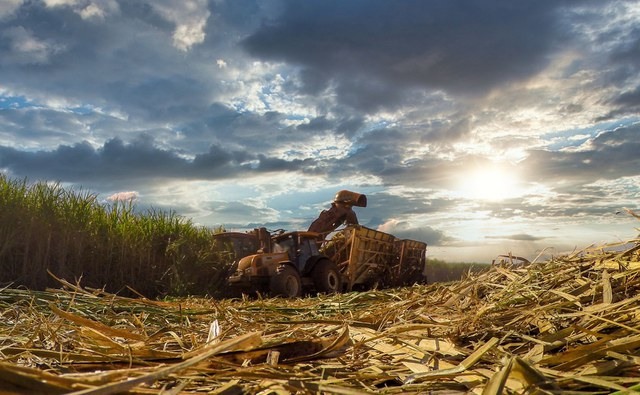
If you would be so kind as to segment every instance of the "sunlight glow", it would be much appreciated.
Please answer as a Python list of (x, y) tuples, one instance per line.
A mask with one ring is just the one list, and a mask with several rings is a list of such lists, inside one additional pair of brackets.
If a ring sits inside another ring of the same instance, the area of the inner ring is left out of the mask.
[(475, 200), (483, 200), (496, 201), (523, 196), (526, 192), (517, 174), (507, 168), (496, 165), (488, 167), (476, 168), (460, 176), (457, 187), (456, 194), (464, 198)]

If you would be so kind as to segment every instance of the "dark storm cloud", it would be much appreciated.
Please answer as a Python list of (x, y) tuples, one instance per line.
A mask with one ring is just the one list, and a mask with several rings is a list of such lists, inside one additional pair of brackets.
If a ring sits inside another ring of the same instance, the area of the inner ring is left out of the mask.
[(286, 119), (286, 114), (275, 111), (269, 111), (262, 114), (251, 112), (247, 112), (239, 113), (228, 108), (224, 109), (218, 108), (211, 116), (207, 114), (205, 120), (205, 134), (215, 133), (220, 139), (246, 146), (261, 145), (259, 146), (270, 148), (272, 144), (276, 145), (283, 140), (279, 138), (290, 130), (286, 127), (281, 126), (281, 122)]
[(336, 84), (342, 102), (361, 108), (375, 108), (379, 105), (397, 105), (408, 88), (418, 86), (465, 94), (482, 93), (507, 82), (527, 78), (547, 65), (548, 57), (565, 34), (557, 12), (571, 1), (514, 2), (510, 1), (452, 1), (446, 0), (428, 1), (414, 0), (392, 1), (342, 1), (334, 0), (314, 2), (283, 1), (284, 9), (278, 17), (267, 21), (243, 43), (251, 55), (266, 59), (297, 64), (303, 68), (301, 75), (308, 93), (317, 94), (331, 84)]
[(385, 141), (394, 140), (393, 135), (400, 137), (401, 134), (395, 131), (389, 131), (383, 134), (375, 133), (368, 136), (366, 145), (360, 147), (343, 162), (350, 165), (352, 171), (359, 169), (366, 173), (377, 175), (386, 175), (397, 172), (401, 167), (402, 148), (396, 145), (385, 143)]
[(96, 150), (89, 144), (85, 142), (76, 144), (72, 146), (60, 146), (52, 151), (26, 152), (6, 147), (0, 147), (0, 166), (13, 172), (31, 178), (39, 179), (62, 180), (75, 182), (90, 181), (93, 177), (107, 180), (152, 177), (162, 174), (177, 176), (185, 166), (185, 162), (174, 154), (151, 147), (143, 139), (126, 146), (120, 139), (113, 139), (106, 142), (102, 148)]
[(150, 183), (157, 179), (224, 179), (268, 172), (284, 172), (300, 170), (313, 165), (312, 160), (304, 161), (298, 160), (288, 161), (259, 154), (253, 154), (242, 151), (229, 151), (213, 145), (208, 152), (198, 155), (192, 160), (186, 159), (177, 152), (157, 148), (151, 136), (142, 136), (130, 143), (126, 143), (116, 138), (109, 140), (100, 149), (95, 149), (88, 143), (84, 142), (69, 146), (62, 145), (52, 151), (27, 152), (8, 147), (0, 147), (0, 167), (12, 173), (34, 179), (61, 180), (72, 182), (80, 182), (93, 183), (99, 180), (106, 182), (125, 182), (133, 180), (146, 180)]
[(231, 166), (235, 165), (236, 167), (240, 164), (249, 160), (253, 159), (253, 156), (241, 151), (230, 151), (224, 150), (220, 147), (216, 146), (211, 146), (209, 152), (197, 155), (192, 162), (192, 167), (198, 174), (210, 171), (214, 174), (219, 174), (221, 169), (225, 169), (232, 176), (238, 169), (233, 170)]
[(437, 121), (434, 121), (426, 131), (421, 140), (421, 142), (428, 143), (443, 143), (455, 141), (469, 134), (471, 130), (471, 121), (467, 115), (463, 113), (458, 113), (453, 116), (454, 121), (445, 123)]
[(573, 185), (587, 184), (600, 180), (614, 180), (622, 177), (640, 175), (640, 138), (640, 124), (636, 124), (610, 131), (602, 132), (581, 150), (575, 152), (534, 150), (529, 152), (529, 157), (521, 163), (524, 168), (533, 169), (529, 177), (534, 181), (547, 183), (565, 181)]
[(604, 121), (614, 119), (623, 116), (636, 115), (640, 114), (640, 85), (634, 89), (623, 93), (616, 97), (613, 97), (609, 102), (614, 109), (602, 117), (597, 118), (597, 121)]
[(612, 28), (597, 36), (595, 42), (602, 47), (612, 47), (606, 55), (608, 57), (607, 72), (598, 77), (603, 85), (615, 87), (615, 92), (604, 101), (613, 108), (610, 112), (596, 119), (596, 121), (609, 120), (617, 117), (640, 114), (640, 88), (637, 84), (637, 77), (640, 72), (640, 30), (636, 23), (631, 27), (615, 23)]
[(329, 119), (324, 115), (313, 118), (308, 123), (304, 123), (296, 126), (295, 130), (307, 133), (309, 135), (314, 135), (318, 133), (326, 133), (328, 132), (346, 136), (346, 137), (351, 138), (366, 125), (364, 118), (358, 115), (349, 114), (335, 118)]
[(380, 177), (385, 185), (408, 185), (425, 187), (431, 189), (449, 189), (453, 187), (457, 177), (468, 169), (482, 164), (491, 165), (491, 159), (474, 155), (457, 154), (456, 160), (438, 158), (436, 154), (449, 154), (448, 149), (440, 146), (435, 147), (433, 152), (423, 153), (417, 153), (414, 158), (408, 155), (408, 150), (415, 148), (424, 148), (421, 131), (403, 130), (391, 127), (377, 129), (363, 133), (354, 138), (352, 151), (343, 159), (331, 161), (326, 163), (328, 175), (335, 178), (344, 177), (350, 174), (366, 174)]
[(83, 18), (69, 6), (46, 7), (42, 2), (27, 2), (10, 18), (0, 21), (0, 70), (3, 87), (29, 93), (36, 101), (52, 96), (62, 97), (71, 102), (75, 101), (126, 113), (133, 118), (161, 121), (184, 119), (195, 116), (205, 109), (210, 97), (216, 93), (216, 85), (202, 66), (210, 55), (205, 51), (197, 53), (181, 51), (172, 46), (172, 36), (175, 26), (159, 15), (147, 3), (122, 1), (118, 12), (101, 19)]
[(359, 134), (353, 137), (352, 150), (347, 157), (340, 160), (327, 163), (329, 174), (334, 177), (338, 177), (342, 175), (358, 173), (375, 175), (384, 178), (390, 185), (401, 182), (411, 177), (420, 177), (420, 174), (410, 173), (418, 171), (418, 167), (430, 161), (421, 160), (416, 163), (405, 163), (407, 147), (419, 144), (420, 137), (416, 132), (404, 131), (394, 128), (380, 128)]
[(258, 164), (255, 168), (256, 171), (261, 172), (284, 172), (288, 171), (301, 170), (307, 166), (312, 166), (316, 161), (311, 159), (299, 160), (295, 160), (289, 161), (278, 158), (273, 158), (267, 157), (261, 153), (257, 155)]
[(640, 68), (640, 29), (636, 25), (631, 29), (621, 26), (615, 27), (613, 31), (609, 31), (604, 36), (599, 38), (600, 42), (604, 44), (615, 42), (616, 46), (611, 53), (610, 58), (614, 65), (617, 65), (617, 73), (613, 75), (618, 78), (615, 82), (620, 84), (636, 76)]
[(69, 142), (76, 142), (79, 136), (77, 130), (78, 124), (94, 117), (38, 108), (24, 108), (22, 109), (4, 110), (0, 109), (0, 133), (4, 133), (8, 136), (7, 140), (35, 141), (52, 145)]
[(364, 120), (358, 116), (331, 117), (321, 116), (312, 119), (306, 123), (287, 125), (288, 115), (277, 111), (269, 111), (261, 114), (252, 112), (239, 112), (218, 103), (213, 103), (201, 117), (188, 121), (180, 127), (180, 132), (185, 138), (174, 142), (173, 145), (191, 152), (200, 150), (203, 145), (208, 145), (213, 140), (225, 145), (242, 147), (257, 152), (267, 153), (276, 150), (280, 151), (283, 147), (310, 140), (310, 138), (328, 136), (335, 134), (346, 136), (353, 136), (364, 126)]
[(630, 106), (636, 109), (640, 108), (640, 87), (636, 87), (634, 90), (626, 92), (622, 94), (614, 100), (614, 103), (619, 105), (626, 106)]
[[(386, 108), (401, 108), (403, 105), (410, 104), (414, 99), (410, 88), (400, 89), (394, 83), (390, 84), (386, 81), (370, 77), (370, 76), (361, 75), (342, 79), (336, 84), (336, 93), (341, 105), (345, 105), (356, 110), (371, 113), (380, 111)], [(336, 81), (333, 76), (324, 83), (329, 83), (330, 80)]]
[(211, 141), (213, 136), (218, 136), (222, 140), (232, 140), (239, 145), (245, 146), (247, 140), (255, 139), (257, 131), (272, 128), (274, 127), (273, 123), (268, 121), (257, 114), (249, 113), (240, 113), (230, 108), (219, 103), (212, 103), (200, 116), (187, 121), (180, 126), (180, 133), (186, 137), (173, 143), (190, 152), (199, 151), (203, 145), (207, 146)]

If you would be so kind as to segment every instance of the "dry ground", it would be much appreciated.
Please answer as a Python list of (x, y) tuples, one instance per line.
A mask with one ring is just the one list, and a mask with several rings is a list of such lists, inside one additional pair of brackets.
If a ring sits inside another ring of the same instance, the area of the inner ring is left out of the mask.
[(287, 300), (283, 299), (221, 300), (191, 298), (159, 301), (126, 298), (64, 283), (61, 289), (41, 293), (9, 288), (0, 290), (0, 394), (108, 394), (123, 393), (146, 394), (259, 394), (318, 393), (354, 394), (469, 393), (548, 393), (603, 394), (640, 387), (640, 239), (624, 245), (599, 247), (525, 266), (493, 265), (488, 271), (452, 283)]

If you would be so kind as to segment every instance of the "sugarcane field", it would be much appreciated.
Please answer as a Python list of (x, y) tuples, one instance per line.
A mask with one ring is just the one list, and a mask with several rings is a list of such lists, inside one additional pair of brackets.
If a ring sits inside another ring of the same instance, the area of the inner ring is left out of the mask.
[[(177, 238), (161, 247), (165, 255), (215, 257), (227, 262), (231, 251), (216, 253), (193, 250), (204, 237), (188, 223), (153, 212), (141, 217), (121, 206), (106, 211), (88, 195), (78, 195), (55, 186), (32, 186), (5, 179), (4, 205), (1, 224), (20, 224), (21, 228), (2, 226), (4, 285), (0, 290), (0, 394), (346, 394), (622, 394), (640, 392), (640, 238), (584, 248), (569, 253), (530, 261), (507, 252), (480, 271), (468, 271), (457, 280), (431, 283), (409, 275), (416, 281), (361, 283), (348, 276), (320, 264), (322, 277), (318, 284), (305, 288), (303, 270), (280, 284), (280, 271), (272, 272), (277, 288), (233, 293), (237, 266), (211, 272), (210, 282), (229, 293), (189, 296), (198, 276), (177, 278), (184, 270), (171, 273), (174, 288), (146, 287), (157, 280), (154, 273), (168, 270), (184, 260), (173, 260), (167, 267), (148, 272), (141, 283), (125, 284), (120, 288), (94, 286), (98, 278), (72, 276), (76, 258), (107, 256), (107, 250), (80, 254), (95, 243), (90, 234), (102, 234), (99, 230), (84, 229), (87, 239), (76, 245), (66, 231), (79, 233), (78, 227), (103, 223), (114, 231), (106, 244), (117, 251), (108, 259), (125, 255), (127, 270), (143, 273), (144, 257), (159, 249), (153, 241), (145, 251), (142, 244), (136, 245), (137, 256), (119, 239), (132, 233), (116, 233), (123, 228), (150, 231), (133, 238), (154, 240), (160, 229)], [(384, 250), (407, 244), (352, 224), (346, 237), (377, 250), (376, 256), (384, 256)], [(264, 245), (250, 257), (252, 262), (267, 257), (277, 261), (283, 241), (302, 240), (320, 234), (312, 230), (290, 233), (276, 232), (271, 250)], [(40, 281), (27, 286), (7, 281), (6, 272), (20, 279), (21, 259), (33, 252), (28, 274)], [(15, 234), (37, 233), (32, 226), (51, 231), (42, 239), (27, 239), (28, 251), (16, 239)], [(39, 217), (40, 207), (53, 204), (61, 211), (46, 218)], [(409, 261), (423, 264), (426, 245), (410, 243), (421, 251)], [(341, 190), (341, 194), (366, 206), (363, 195)], [(65, 257), (66, 266), (44, 265), (53, 256)], [(335, 222), (327, 221), (315, 231), (335, 231)], [(337, 240), (326, 251), (337, 252), (344, 241)], [(11, 221), (10, 215), (28, 216), (32, 221)], [(400, 265), (396, 250), (387, 256)], [(95, 215), (93, 221), (79, 220), (83, 215)], [(259, 237), (249, 233), (251, 243), (260, 241)], [(128, 260), (135, 256), (141, 267)], [(629, 209), (626, 214), (640, 218)], [(330, 285), (338, 288), (317, 290)]]
[(513, 266), (507, 261), (493, 266), (485, 272), (445, 284), (416, 285), (401, 288), (299, 298), (215, 299), (185, 298), (166, 300), (122, 297), (95, 289), (89, 289), (61, 280), (59, 288), (40, 292), (6, 288), (0, 291), (1, 336), (0, 388), (3, 394), (199, 394), (282, 394), (297, 393), (374, 394), (469, 393), (488, 394), (513, 393), (585, 394), (630, 393), (640, 389), (640, 321), (638, 317), (640, 278), (640, 240), (630, 240), (626, 250), (608, 251), (609, 246), (595, 247), (525, 266)]
[(0, 395), (640, 395), (640, 0), (0, 0)]

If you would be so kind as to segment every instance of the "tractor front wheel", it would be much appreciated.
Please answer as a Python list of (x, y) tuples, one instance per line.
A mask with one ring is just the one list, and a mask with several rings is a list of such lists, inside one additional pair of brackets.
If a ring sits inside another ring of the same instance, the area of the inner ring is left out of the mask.
[(271, 278), (270, 285), (270, 290), (274, 296), (282, 296), (292, 298), (300, 296), (302, 286), (300, 277), (297, 271), (291, 266), (286, 265), (278, 268), (277, 273)]

